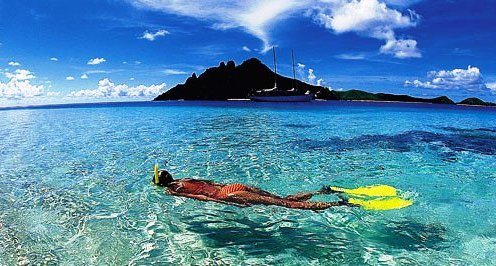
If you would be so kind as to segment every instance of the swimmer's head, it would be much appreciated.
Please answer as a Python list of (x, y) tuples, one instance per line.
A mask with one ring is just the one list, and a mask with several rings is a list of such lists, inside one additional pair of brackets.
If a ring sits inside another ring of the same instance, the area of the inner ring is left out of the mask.
[(168, 171), (164, 170), (160, 170), (158, 173), (158, 178), (153, 177), (152, 180), (153, 183), (160, 186), (167, 186), (174, 180), (172, 176)]

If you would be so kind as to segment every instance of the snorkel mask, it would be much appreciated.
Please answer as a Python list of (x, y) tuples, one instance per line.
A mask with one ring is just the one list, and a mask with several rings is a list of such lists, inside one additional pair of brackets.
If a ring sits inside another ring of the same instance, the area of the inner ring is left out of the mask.
[(168, 171), (164, 170), (159, 170), (159, 169), (157, 162), (154, 166), (154, 175), (152, 180), (155, 185), (162, 186), (168, 186), (171, 182), (175, 181), (174, 180), (172, 176)]

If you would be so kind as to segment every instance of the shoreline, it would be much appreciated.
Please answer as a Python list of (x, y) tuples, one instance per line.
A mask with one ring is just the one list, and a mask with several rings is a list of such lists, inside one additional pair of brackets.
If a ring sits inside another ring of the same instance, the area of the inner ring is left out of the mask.
[[(235, 98), (234, 99), (220, 100), (186, 100), (182, 99), (176, 100), (154, 101), (124, 101), (116, 102), (112, 101), (100, 102), (93, 102), (53, 104), (34, 105), (16, 106), (0, 106), (0, 111), (31, 109), (53, 109), (76, 108), (102, 108), (115, 106), (124, 107), (131, 107), (140, 105), (147, 106), (159, 103), (166, 103), (201, 102), (230, 102), (235, 103), (237, 102), (242, 103), (253, 102), (249, 99)], [(392, 101), (357, 100), (337, 100), (315, 99), (314, 102), (351, 102), (362, 103), (405, 104), (427, 105), (432, 106), (448, 107), (453, 106), (468, 107), (485, 108), (496, 109), (496, 106), (477, 105), (459, 104), (446, 104), (423, 102), (414, 102)], [(284, 103), (272, 103), (275, 104), (286, 104)]]
[(442, 104), (438, 103), (422, 102), (414, 102), (396, 101), (389, 101), (377, 100), (379, 101), (373, 100), (344, 100), (342, 101), (360, 102), (375, 103), (373, 102), (380, 103), (399, 103), (416, 104), (430, 104), (435, 105), (433, 104), (444, 105), (457, 105), (456, 103), (454, 104)]
[[(459, 104), (460, 103), (448, 104), (435, 103), (425, 102), (416, 102), (396, 101), (384, 101), (366, 100), (336, 100), (338, 101), (342, 101), (359, 102), (378, 103), (396, 103), (415, 104), (422, 104), (437, 105), (456, 106), (475, 107), (479, 107), (496, 108), (496, 106), (483, 105), (479, 105)], [(329, 101), (327, 100), (320, 100), (323, 101)]]
[(461, 104), (455, 104), (459, 106), (474, 107), (483, 107), (492, 108), (496, 108), (496, 106), (481, 105), (477, 105)]

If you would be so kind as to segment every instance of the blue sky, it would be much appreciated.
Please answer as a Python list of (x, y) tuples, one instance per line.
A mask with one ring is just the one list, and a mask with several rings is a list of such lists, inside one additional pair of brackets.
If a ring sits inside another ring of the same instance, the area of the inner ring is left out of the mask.
[(299, 77), (307, 82), (324, 85), (336, 90), (359, 89), (375, 92), (401, 93), (427, 97), (446, 95), (456, 100), (473, 95), (491, 101), (496, 101), (496, 0), (438, 0), (434, 1), (404, 0), (255, 0), (251, 1), (201, 0), (182, 1), (164, 0), (96, 0), (74, 1), (52, 0), (0, 0), (0, 105), (10, 105), (64, 102), (135, 100), (148, 99), (184, 81), (192, 72), (201, 73), (207, 67), (218, 65), (220, 61), (234, 60), (237, 64), (254, 56), (271, 66), (272, 54), (266, 52), (272, 45), (277, 46), (280, 73), (290, 76), (290, 50), (295, 49)]

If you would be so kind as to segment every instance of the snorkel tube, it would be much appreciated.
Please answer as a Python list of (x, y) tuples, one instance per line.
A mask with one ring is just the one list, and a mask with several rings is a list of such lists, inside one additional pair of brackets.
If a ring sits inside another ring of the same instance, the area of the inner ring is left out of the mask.
[(159, 170), (158, 163), (155, 163), (154, 168), (154, 184), (159, 184)]

